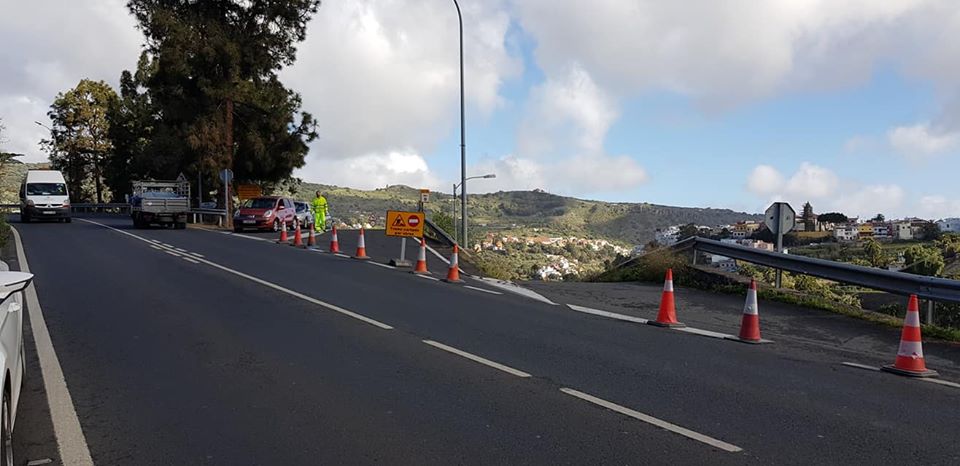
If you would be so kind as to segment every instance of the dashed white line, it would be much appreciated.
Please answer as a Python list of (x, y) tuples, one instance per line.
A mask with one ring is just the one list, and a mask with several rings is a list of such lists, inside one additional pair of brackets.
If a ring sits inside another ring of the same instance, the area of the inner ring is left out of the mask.
[(502, 293), (497, 291), (489, 290), (481, 288), (468, 285), (464, 286), (464, 288), (466, 288), (491, 294), (500, 295), (504, 294)]
[(352, 257), (346, 254), (338, 253), (334, 253), (335, 256), (345, 258), (349, 258)]
[(487, 359), (443, 344), (432, 340), (423, 340), (424, 343), (431, 346), (465, 358), (473, 361), (502, 371), (518, 377), (527, 378), (532, 376), (527, 373)]
[[(216, 263), (206, 259), (196, 258), (198, 262), (202, 263), (240, 277), (268, 287), (311, 303), (353, 318), (382, 329), (387, 330), (394, 329), (389, 325), (329, 303), (317, 299), (279, 285)], [(149, 240), (143, 237), (97, 222), (85, 219), (78, 218), (78, 220), (97, 225), (117, 232), (148, 243), (149, 245)], [(169, 251), (164, 251), (173, 255), (178, 255)]]
[(182, 257), (181, 255), (173, 251), (164, 249), (163, 252), (164, 252), (175, 257)]
[(175, 247), (174, 249), (179, 252), (185, 253), (189, 253), (190, 252), (186, 250), (181, 248)]
[(570, 309), (579, 312), (594, 315), (611, 318), (619, 320), (637, 323), (646, 324), (649, 320), (641, 318), (615, 313), (591, 308), (570, 304), (566, 304)]
[(200, 264), (200, 262), (191, 258), (187, 256), (182, 257), (183, 260), (196, 264)]
[(203, 258), (206, 257), (201, 254), (193, 252), (189, 252), (190, 255), (200, 258)]
[(393, 270), (396, 268), (394, 267), (389, 265), (376, 262), (372, 261), (369, 261), (366, 263), (388, 269)]
[(950, 387), (955, 388), (960, 388), (960, 384), (953, 382), (938, 379), (928, 378), (920, 378), (919, 380), (932, 383)]
[(156, 250), (164, 250), (160, 247), (152, 244), (148, 246)]
[(641, 421), (700, 442), (725, 451), (734, 453), (742, 451), (742, 448), (685, 428), (660, 419), (593, 396), (570, 388), (560, 388), (561, 392)]
[(421, 278), (430, 280), (434, 281), (438, 281), (440, 280), (436, 278), (428, 275), (417, 274), (416, 276), (420, 277)]
[(850, 362), (842, 362), (842, 365), (854, 368), (869, 370), (874, 371), (880, 371), (879, 367), (862, 364), (858, 363)]
[[(737, 336), (712, 331), (689, 327), (683, 327), (681, 328), (675, 328), (674, 330), (692, 334), (714, 338), (723, 339), (733, 339)], [(760, 340), (765, 342), (767, 340)]]

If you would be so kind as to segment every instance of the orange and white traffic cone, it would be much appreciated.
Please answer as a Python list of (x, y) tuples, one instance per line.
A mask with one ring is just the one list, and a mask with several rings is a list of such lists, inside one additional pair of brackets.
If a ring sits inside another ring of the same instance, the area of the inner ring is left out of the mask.
[(279, 244), (283, 244), (288, 242), (289, 240), (287, 233), (287, 227), (285, 222), (282, 222), (281, 227), (279, 240), (276, 242)]
[(307, 243), (305, 247), (307, 249), (316, 249), (315, 225), (311, 225), (308, 234), (308, 238)]
[(303, 242), (302, 235), (299, 223), (296, 226), (295, 230), (294, 239), (292, 246), (297, 247), (303, 247)]
[(883, 366), (881, 370), (901, 375), (916, 377), (931, 377), (938, 376), (937, 372), (926, 368), (923, 354), (919, 312), (919, 303), (916, 295), (911, 295), (908, 302), (908, 307), (902, 330), (898, 352), (894, 364)]
[(458, 245), (455, 244), (451, 258), (447, 276), (447, 277), (442, 280), (449, 283), (460, 283), (463, 281), (460, 279), (459, 272), (458, 257), (459, 249)]
[(763, 340), (761, 336), (759, 322), (757, 290), (757, 285), (755, 280), (751, 280), (747, 293), (747, 296), (743, 311), (740, 331), (739, 336), (730, 338), (739, 341), (747, 343), (757, 344), (769, 342), (768, 340)]
[(366, 260), (370, 259), (366, 254), (365, 248), (364, 229), (365, 228), (361, 227), (359, 235), (358, 244), (356, 252), (354, 256), (355, 259)]
[(337, 230), (335, 224), (332, 228), (332, 233), (330, 247), (330, 253), (340, 253), (338, 238)]
[(417, 274), (426, 275), (430, 274), (427, 267), (426, 256), (426, 249), (425, 240), (421, 237), (421, 243), (417, 262), (415, 267), (412, 273)]
[(672, 328), (685, 327), (685, 324), (678, 322), (676, 315), (672, 273), (672, 269), (667, 269), (661, 301), (657, 318), (655, 321), (648, 321), (648, 324), (663, 327), (670, 327)]

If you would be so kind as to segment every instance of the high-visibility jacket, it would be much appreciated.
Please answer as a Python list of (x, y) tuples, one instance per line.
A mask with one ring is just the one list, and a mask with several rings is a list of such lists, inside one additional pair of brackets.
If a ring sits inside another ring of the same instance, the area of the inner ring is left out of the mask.
[(315, 219), (319, 221), (322, 221), (326, 219), (328, 208), (327, 200), (322, 196), (317, 196), (312, 202), (312, 209)]

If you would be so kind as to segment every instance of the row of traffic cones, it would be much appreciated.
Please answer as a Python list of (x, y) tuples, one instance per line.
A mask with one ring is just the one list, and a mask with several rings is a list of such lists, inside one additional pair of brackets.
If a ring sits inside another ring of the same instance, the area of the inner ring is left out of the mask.
[[(310, 249), (316, 249), (315, 228), (311, 226), (306, 244), (304, 244), (300, 227), (296, 225), (292, 246)], [(454, 250), (450, 260), (447, 277), (443, 281), (454, 283), (462, 282), (459, 275), (458, 246), (454, 244)], [(431, 274), (427, 269), (425, 240), (421, 237), (418, 259), (413, 273), (425, 275)], [(353, 258), (360, 260), (370, 260), (366, 253), (365, 242), (365, 230), (361, 226), (356, 252)], [(330, 253), (340, 253), (337, 230), (335, 224), (331, 231)], [(280, 233), (278, 244), (285, 244), (290, 243), (285, 224)]]
[[(917, 295), (910, 295), (898, 350), (894, 364), (883, 366), (881, 370), (901, 375), (916, 377), (929, 377), (938, 376), (937, 372), (926, 368), (923, 354), (919, 312), (919, 301)], [(756, 280), (751, 279), (742, 315), (739, 335), (730, 339), (747, 343), (757, 344), (767, 342), (761, 338)], [(686, 326), (677, 320), (674, 294), (672, 269), (667, 269), (659, 310), (656, 320), (647, 322), (652, 325), (673, 328), (678, 328)]]

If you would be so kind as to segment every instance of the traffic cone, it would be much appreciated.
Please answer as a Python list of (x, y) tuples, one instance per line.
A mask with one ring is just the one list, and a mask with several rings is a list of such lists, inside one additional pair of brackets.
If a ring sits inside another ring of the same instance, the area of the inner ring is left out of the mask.
[(462, 281), (459, 276), (458, 255), (459, 250), (458, 245), (455, 244), (451, 258), (447, 276), (443, 281), (450, 283), (461, 283)]
[(371, 259), (366, 255), (365, 246), (364, 233), (364, 229), (365, 228), (361, 227), (359, 236), (357, 249), (354, 258), (361, 260), (366, 260)]
[(421, 241), (418, 259), (415, 268), (411, 273), (426, 275), (430, 274), (427, 267), (426, 256), (426, 247), (425, 242), (423, 238), (421, 238)]
[(307, 249), (316, 249), (315, 225), (311, 225), (308, 234), (308, 238), (307, 243), (305, 247)]
[(279, 244), (287, 243), (289, 241), (286, 228), (286, 224), (284, 221), (281, 226), (281, 230), (279, 240), (276, 242)]
[(760, 331), (758, 310), (757, 287), (755, 280), (751, 280), (747, 293), (747, 296), (742, 316), (741, 329), (738, 337), (730, 338), (735, 340), (747, 343), (758, 344), (768, 341), (762, 340)]
[(926, 368), (923, 354), (918, 299), (916, 295), (911, 295), (908, 302), (908, 307), (902, 330), (898, 352), (894, 364), (883, 366), (882, 370), (900, 375), (916, 377), (934, 377), (939, 375), (937, 372)]
[(299, 223), (296, 226), (294, 236), (294, 240), (292, 246), (297, 247), (303, 247), (303, 242), (302, 235)]
[(330, 253), (340, 253), (337, 231), (335, 224), (332, 228), (332, 233), (330, 247)]
[(676, 316), (674, 294), (673, 286), (672, 269), (667, 269), (666, 273), (664, 286), (658, 315), (656, 321), (648, 321), (648, 324), (663, 327), (670, 327), (672, 328), (685, 327), (685, 324), (678, 322)]

